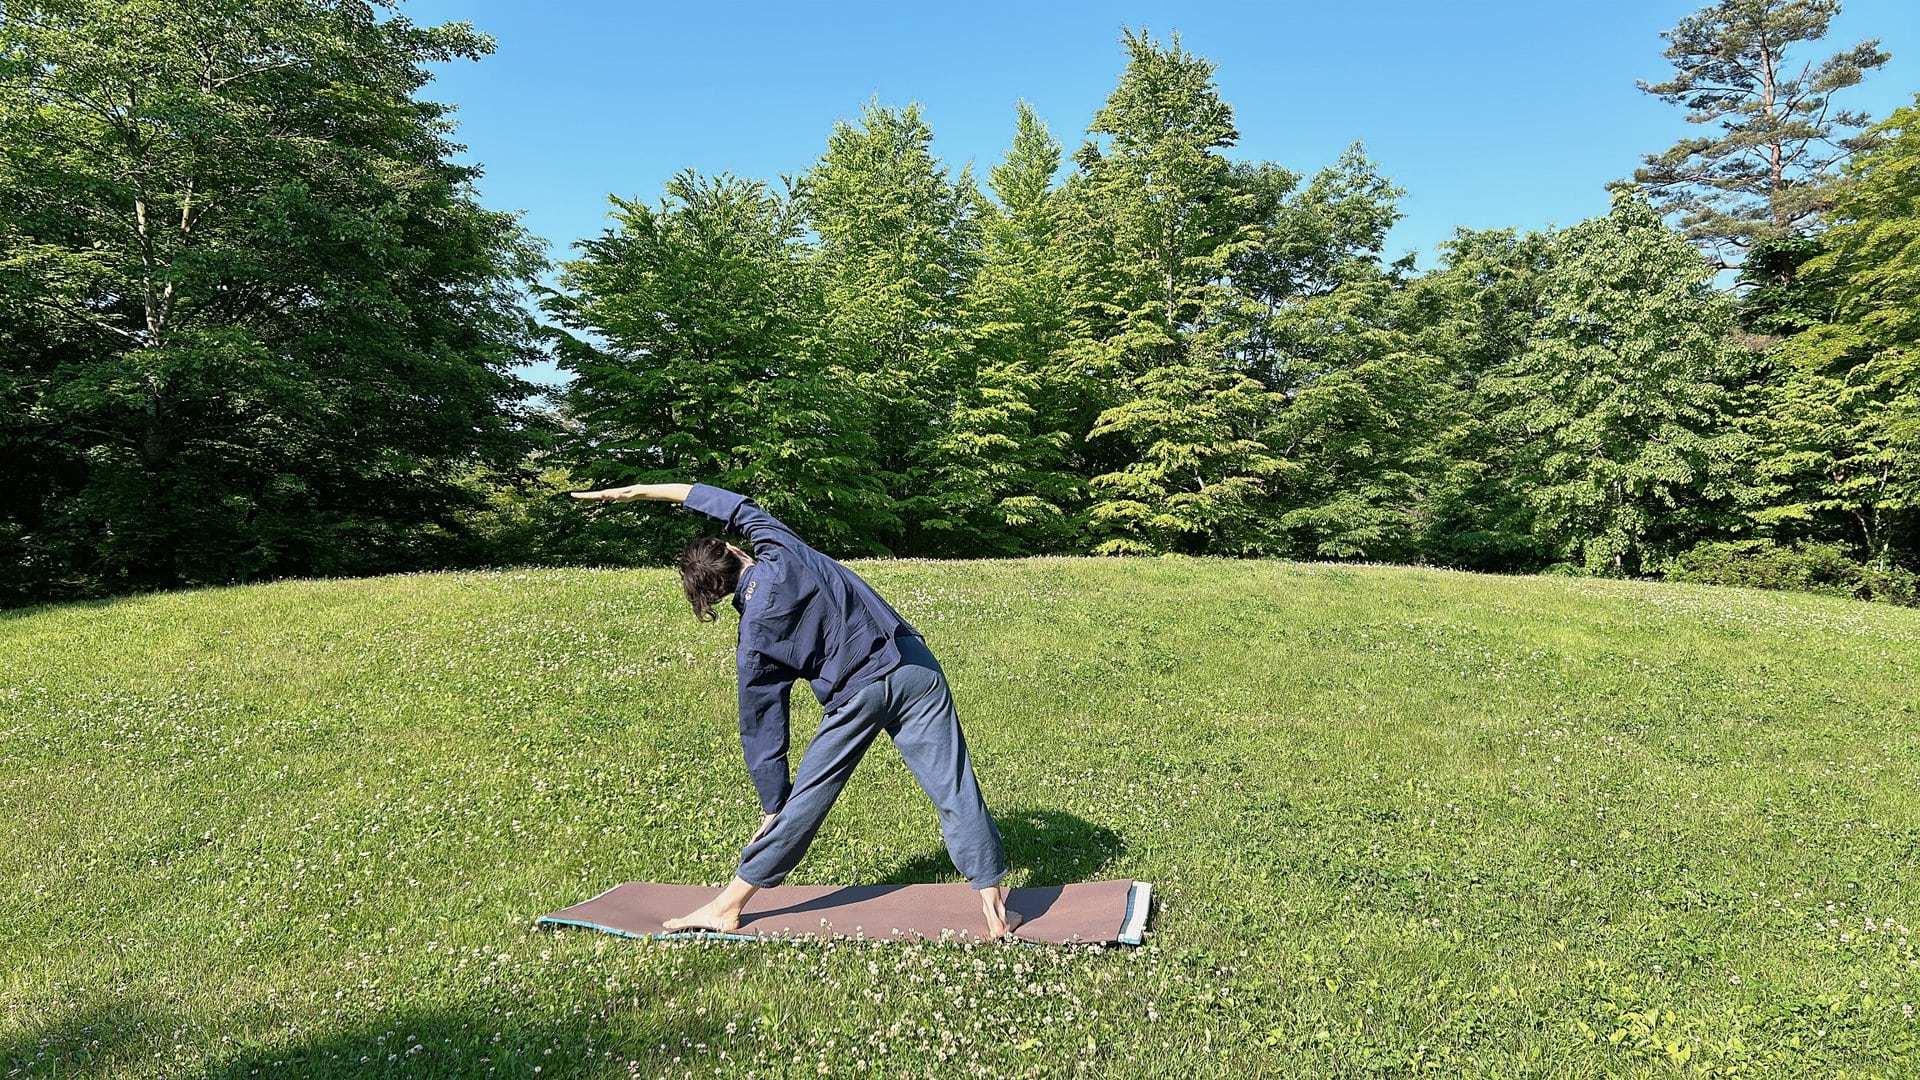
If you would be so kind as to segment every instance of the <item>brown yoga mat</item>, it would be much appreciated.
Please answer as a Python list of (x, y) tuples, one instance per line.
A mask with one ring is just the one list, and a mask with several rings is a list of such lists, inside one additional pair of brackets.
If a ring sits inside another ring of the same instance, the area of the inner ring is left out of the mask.
[[(782, 940), (800, 938), (932, 939), (979, 940), (986, 934), (977, 894), (966, 883), (868, 886), (785, 886), (759, 891), (746, 906), (738, 929), (726, 935), (669, 933), (662, 921), (697, 910), (719, 892), (711, 887), (634, 882), (621, 885), (591, 899), (539, 918), (538, 924), (579, 926), (632, 937), (717, 936), (741, 940)], [(1010, 890), (1006, 906), (1020, 917), (1013, 933), (1020, 941), (1055, 944), (1086, 943), (1141, 944), (1152, 885), (1123, 879), (1097, 882)]]

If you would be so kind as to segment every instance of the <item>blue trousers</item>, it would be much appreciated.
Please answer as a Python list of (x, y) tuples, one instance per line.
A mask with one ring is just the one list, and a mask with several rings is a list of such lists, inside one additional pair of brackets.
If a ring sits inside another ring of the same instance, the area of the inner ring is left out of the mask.
[(920, 639), (904, 636), (898, 640), (903, 664), (824, 716), (799, 765), (789, 797), (766, 832), (743, 850), (737, 876), (760, 889), (776, 886), (798, 865), (832, 806), (876, 736), (883, 730), (891, 737), (909, 769), (937, 807), (944, 842), (956, 868), (976, 890), (998, 885), (1008, 870), (999, 833), (987, 809), (972, 768), (949, 688), (938, 662)]

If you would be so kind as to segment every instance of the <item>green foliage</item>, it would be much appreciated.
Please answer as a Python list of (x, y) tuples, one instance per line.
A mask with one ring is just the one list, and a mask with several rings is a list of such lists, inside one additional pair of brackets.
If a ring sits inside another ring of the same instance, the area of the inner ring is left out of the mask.
[(1794, 74), (1787, 52), (1799, 43), (1819, 42), (1840, 5), (1838, 0), (1722, 0), (1689, 16), (1663, 35), (1671, 44), (1664, 54), (1676, 65), (1673, 79), (1640, 88), (1671, 104), (1686, 106), (1688, 122), (1710, 126), (1713, 133), (1684, 139), (1660, 154), (1649, 155), (1633, 177), (1662, 215), (1677, 215), (1681, 232), (1706, 246), (1725, 268), (1739, 264), (1741, 255), (1758, 245), (1792, 239), (1814, 226), (1830, 198), (1836, 165), (1870, 142), (1856, 133), (1871, 122), (1866, 114), (1834, 108), (1831, 98), (1889, 60), (1875, 40), (1865, 41)]
[(1920, 273), (1920, 131), (1920, 97), (1915, 104), (1897, 111), (1874, 131), (1885, 142), (1855, 163), (1833, 213), (1835, 224), (1823, 237), (1824, 253), (1809, 266), (1807, 273), (1835, 281), (1837, 291), (1836, 321), (1854, 323), (1878, 346), (1911, 351), (1920, 346), (1920, 310), (1912, 303)]
[(1434, 384), (1443, 376), (1436, 355), (1422, 350), (1409, 334), (1400, 310), (1401, 266), (1384, 272), (1379, 261), (1386, 231), (1399, 216), (1395, 203), (1402, 194), (1357, 145), (1295, 192), (1290, 179), (1271, 170), (1246, 171), (1248, 179), (1262, 171), (1261, 245), (1237, 263), (1232, 280), (1254, 297), (1262, 313), (1248, 350), (1252, 365), (1285, 399), (1273, 422), (1272, 444), (1283, 453), (1290, 467), (1272, 489), (1279, 550), (1319, 558), (1411, 558), (1418, 552), (1429, 515), (1436, 439), (1460, 404), (1455, 393)]
[(8, 69), (0, 97), (0, 300), (11, 316), (3, 382), (11, 402), (5, 438), (22, 451), (0, 531), (0, 600), (80, 595), (284, 574), (363, 573), (430, 565), (457, 545), (462, 473), (476, 464), (507, 469), (523, 454), (516, 404), (529, 390), (510, 370), (536, 354), (520, 291), (542, 265), (537, 246), (511, 216), (482, 210), (471, 191), (474, 169), (453, 165), (446, 108), (414, 97), (428, 79), (426, 64), (490, 53), (491, 42), (464, 23), (426, 29), (358, 2), (35, 2), (7, 3), (0, 38)]
[(1238, 363), (1237, 345), (1258, 313), (1227, 280), (1233, 259), (1257, 246), (1262, 234), (1250, 214), (1258, 204), (1222, 153), (1238, 139), (1231, 112), (1213, 84), (1213, 65), (1181, 48), (1178, 37), (1164, 49), (1144, 33), (1126, 32), (1129, 62), (1118, 86), (1092, 121), (1090, 140), (1075, 157), (1081, 172), (1067, 188), (1076, 265), (1076, 338), (1070, 361), (1108, 382), (1089, 438), (1094, 439), (1091, 517), (1106, 537), (1095, 550), (1111, 554), (1185, 550), (1253, 551), (1263, 549), (1255, 498), (1285, 465), (1264, 441), (1275, 403), (1271, 390)]
[(956, 389), (952, 410), (925, 447), (935, 499), (924, 527), (945, 534), (942, 550), (959, 554), (1042, 552), (1067, 548), (1076, 528), (1070, 515), (1084, 484), (1071, 473), (1068, 460), (1075, 434), (1085, 430), (1074, 413), (1085, 388), (1058, 359), (1070, 340), (1068, 290), (1071, 268), (1058, 243), (1061, 213), (1053, 185), (1061, 164), (1061, 146), (1024, 101), (1018, 107), (1016, 134), (1005, 160), (990, 171), (991, 188), (999, 203), (982, 206), (983, 251), (964, 302), (974, 364), (969, 381)]
[[(816, 260), (822, 279), (823, 349), (863, 403), (865, 432), (873, 440), (862, 470), (885, 494), (889, 517), (858, 530), (868, 543), (899, 554), (918, 554), (942, 544), (924, 535), (929, 524), (952, 527), (977, 506), (977, 491), (945, 492), (930, 487), (931, 472), (943, 463), (927, 439), (950, 422), (956, 400), (976, 387), (976, 366), (966, 346), (964, 311), (966, 286), (978, 268), (983, 241), (983, 202), (968, 168), (952, 178), (931, 152), (932, 133), (917, 105), (895, 110), (870, 102), (857, 123), (837, 123), (825, 152), (804, 178), (801, 189), (807, 224), (819, 238)], [(955, 450), (968, 446), (964, 439), (948, 443)]]
[[(1821, 240), (1812, 234), (1758, 241), (1751, 249), (1740, 267), (1739, 280), (1741, 287), (1739, 314), (1744, 327), (1761, 335), (1789, 335), (1823, 320), (1832, 300), (1817, 281), (1809, 281), (1801, 273), (1801, 267), (1821, 250)], [(1761, 346), (1771, 342), (1764, 338), (1755, 343)]]
[[(564, 399), (574, 431), (561, 452), (584, 482), (597, 485), (696, 478), (761, 494), (767, 506), (828, 548), (856, 544), (861, 531), (886, 521), (885, 502), (862, 463), (871, 445), (857, 420), (863, 399), (821, 358), (810, 316), (819, 309), (819, 280), (799, 240), (804, 225), (795, 200), (753, 181), (682, 173), (671, 182), (658, 208), (615, 198), (615, 226), (579, 245), (581, 257), (563, 265), (559, 291), (545, 297), (545, 307), (570, 334), (558, 349), (561, 363), (577, 374)], [(633, 530), (636, 546), (622, 560), (666, 558), (697, 531), (694, 520), (674, 517), (669, 524), (607, 523), (604, 528)], [(632, 519), (633, 514), (615, 506), (600, 517)]]
[(1877, 570), (1855, 561), (1843, 545), (1805, 542), (1785, 545), (1762, 539), (1758, 540), (1706, 542), (1678, 555), (1666, 566), (1663, 576), (1672, 581), (1796, 591), (1877, 600), (1909, 605), (1920, 604), (1920, 576), (1899, 569)]
[(906, 511), (924, 510), (919, 525), (928, 534), (923, 541), (931, 553), (945, 555), (1015, 554), (1060, 548), (1071, 527), (1061, 506), (1077, 495), (1080, 484), (1060, 467), (1069, 438), (1064, 431), (1047, 429), (1034, 402), (1044, 397), (1045, 381), (1016, 360), (983, 365), (968, 385), (957, 389), (949, 414), (921, 447), (922, 458), (932, 463), (927, 475), (932, 494), (905, 500)]
[(1315, 174), (1305, 188), (1296, 190), (1298, 176), (1270, 163), (1235, 165), (1236, 182), (1252, 197), (1249, 219), (1258, 224), (1262, 242), (1235, 252), (1229, 262), (1229, 276), (1236, 287), (1272, 306), (1328, 294), (1357, 273), (1367, 278), (1380, 257), (1387, 232), (1401, 216), (1395, 204), (1405, 193), (1383, 175), (1358, 142), (1345, 150), (1335, 164)]
[[(573, 561), (626, 565), (670, 558), (696, 522), (566, 501), (564, 487), (693, 478), (748, 491), (834, 554), (1183, 553), (1416, 561), (1485, 569), (1640, 574), (1708, 542), (1838, 543), (1892, 584), (1920, 558), (1919, 222), (1913, 108), (1871, 131), (1832, 99), (1886, 60), (1871, 40), (1793, 75), (1784, 55), (1826, 34), (1831, 0), (1722, 0), (1669, 32), (1675, 78), (1646, 89), (1719, 129), (1652, 157), (1607, 216), (1558, 233), (1459, 232), (1431, 273), (1382, 253), (1402, 193), (1358, 143), (1317, 174), (1230, 156), (1240, 136), (1209, 61), (1141, 30), (1123, 33), (1125, 68), (1071, 160), (1029, 104), (1018, 105), (1010, 148), (981, 186), (938, 160), (922, 109), (873, 103), (834, 127), (817, 162), (782, 185), (683, 171), (654, 203), (614, 198), (614, 226), (583, 242), (539, 302), (554, 325), (536, 328), (521, 302), (545, 262), (515, 219), (479, 207), (445, 107), (418, 99), (429, 63), (485, 55), (492, 43), (464, 23), (427, 29), (363, 0), (8, 3), (0, 30), (0, 443), (11, 469), (0, 471), (0, 603), (285, 575)], [(512, 368), (545, 348), (576, 378), (540, 412)], [(1707, 287), (1713, 270), (1660, 221), (1742, 263), (1739, 306)]]
[(1275, 442), (1294, 466), (1279, 489), (1280, 525), (1290, 536), (1292, 550), (1319, 558), (1413, 559), (1421, 552), (1437, 483), (1443, 479), (1445, 463), (1436, 456), (1445, 427), (1457, 422), (1465, 403), (1460, 392), (1445, 385), (1443, 360), (1420, 346), (1395, 317), (1394, 280), (1379, 274), (1365, 280), (1350, 268), (1341, 287), (1291, 306), (1284, 312), (1290, 338), (1300, 343), (1289, 367), (1289, 402), (1275, 426)]
[(1557, 237), (1558, 255), (1540, 279), (1540, 318), (1524, 353), (1489, 375), (1488, 392), (1502, 408), (1499, 424), (1522, 449), (1519, 459), (1533, 478), (1528, 490), (1537, 537), (1562, 561), (1596, 573), (1630, 574), (1716, 525), (1715, 514), (1726, 514), (1743, 437), (1728, 423), (1729, 391), (1747, 367), (1746, 353), (1728, 340), (1733, 306), (1710, 286), (1711, 270), (1693, 249), (1669, 231), (1637, 193), (1619, 192), (1609, 215), (1570, 228)]
[(1288, 465), (1269, 448), (1267, 435), (1277, 398), (1254, 379), (1219, 364), (1205, 352), (1181, 362), (1162, 363), (1129, 380), (1130, 398), (1103, 413), (1092, 436), (1122, 435), (1136, 448), (1136, 458), (1123, 468), (1092, 479), (1102, 497), (1091, 508), (1091, 516), (1113, 534), (1094, 549), (1100, 554), (1143, 554), (1160, 552), (1201, 551), (1253, 554), (1274, 550), (1257, 498), (1266, 490), (1266, 480), (1285, 471)]
[(1898, 110), (1879, 130), (1886, 143), (1857, 162), (1834, 212), (1835, 224), (1821, 239), (1821, 253), (1806, 263), (1802, 276), (1831, 303), (1828, 316), (1782, 343), (1773, 356), (1778, 373), (1760, 426), (1766, 449), (1762, 470), (1767, 504), (1755, 516), (1773, 528), (1819, 527), (1830, 520), (1867, 561), (1879, 567), (1920, 554), (1920, 339), (1920, 318), (1912, 301), (1920, 284), (1920, 123), (1920, 108)]
[[(1441, 468), (1433, 484), (1421, 545), (1424, 556), (1445, 564), (1483, 569), (1536, 570), (1552, 560), (1535, 531), (1534, 509), (1528, 497), (1533, 478), (1524, 461), (1531, 448), (1524, 432), (1500, 423), (1507, 406), (1497, 373), (1516, 371), (1544, 316), (1541, 294), (1545, 276), (1561, 254), (1555, 234), (1460, 230), (1445, 246), (1444, 266), (1411, 282), (1398, 298), (1401, 324), (1414, 339), (1414, 350), (1443, 358), (1439, 376), (1428, 392), (1439, 407), (1432, 441), (1425, 449)], [(1449, 412), (1443, 403), (1450, 399), (1456, 407)]]

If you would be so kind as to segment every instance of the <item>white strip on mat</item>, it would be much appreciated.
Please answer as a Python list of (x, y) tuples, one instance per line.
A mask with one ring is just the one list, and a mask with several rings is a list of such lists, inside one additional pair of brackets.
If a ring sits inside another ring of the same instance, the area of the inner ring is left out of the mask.
[(1135, 880), (1129, 892), (1126, 918), (1117, 936), (1122, 944), (1137, 945), (1142, 943), (1151, 900), (1152, 884)]

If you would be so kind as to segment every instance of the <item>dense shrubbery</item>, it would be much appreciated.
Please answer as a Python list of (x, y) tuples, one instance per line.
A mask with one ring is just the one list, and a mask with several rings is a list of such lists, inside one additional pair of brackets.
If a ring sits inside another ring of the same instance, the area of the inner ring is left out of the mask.
[(1871, 599), (1909, 605), (1920, 602), (1916, 574), (1896, 567), (1869, 567), (1853, 559), (1841, 544), (1800, 542), (1786, 546), (1767, 540), (1705, 542), (1676, 557), (1664, 569), (1665, 578), (1675, 581), (1797, 591)]

